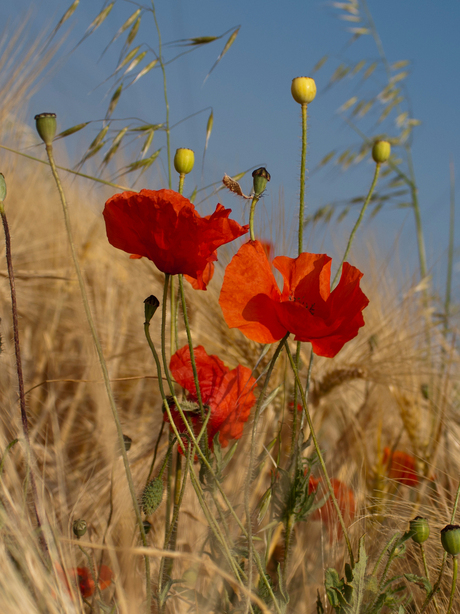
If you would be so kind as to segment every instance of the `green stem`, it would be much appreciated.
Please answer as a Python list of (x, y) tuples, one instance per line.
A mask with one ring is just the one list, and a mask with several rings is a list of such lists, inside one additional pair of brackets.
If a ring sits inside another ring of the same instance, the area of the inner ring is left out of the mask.
[(306, 397), (301, 384), (298, 373), (296, 369), (294, 360), (290, 351), (288, 344), (285, 345), (285, 346), (288, 357), (301, 395), (303, 407), (314, 445), (326, 482), (329, 493), (337, 514), (345, 539), (349, 555), (351, 567), (354, 568), (354, 557), (347, 529), (345, 525), (341, 511), (336, 498), (334, 492), (326, 467), (319, 445), (308, 408)]
[[(430, 576), (426, 558), (425, 551), (425, 550), (422, 543), (419, 544), (423, 564), (426, 577), (429, 582), (430, 582)], [(440, 614), (439, 605), (438, 607), (437, 601), (435, 597), (433, 597), (433, 599), (435, 607), (437, 614)]]
[(154, 467), (158, 451), (159, 444), (162, 436), (165, 424), (165, 420), (162, 420), (162, 422), (159, 435), (158, 434), (157, 440), (155, 446), (154, 453), (151, 464), (146, 482), (146, 486), (149, 483)]
[(453, 557), (453, 571), (452, 584), (447, 614), (450, 614), (452, 609), (455, 592), (456, 584), (458, 569), (458, 561), (456, 556)]
[[(248, 589), (252, 591), (252, 573), (253, 553), (254, 549), (253, 544), (251, 515), (250, 508), (250, 488), (252, 483), (254, 458), (255, 452), (255, 439), (260, 411), (272, 372), (281, 351), (285, 345), (290, 333), (288, 332), (279, 343), (275, 351), (268, 368), (263, 386), (260, 392), (255, 412), (251, 436), (250, 453), (245, 487), (244, 498), (245, 511), (247, 522), (248, 556)], [(246, 612), (248, 611), (250, 602), (248, 597), (246, 608)]]
[(162, 54), (162, 44), (161, 33), (157, 19), (153, 0), (151, 2), (153, 14), (158, 36), (159, 44), (159, 61), (163, 76), (164, 95), (166, 111), (166, 123), (165, 121), (166, 129), (167, 147), (168, 169), (168, 185), (169, 189), (172, 189), (171, 159), (170, 140), (170, 132), (169, 109), (169, 104), (167, 92), (167, 84), (165, 64), (164, 65)]
[(304, 218), (305, 187), (306, 154), (307, 148), (307, 104), (305, 103), (301, 105), (302, 125), (302, 146), (301, 157), (300, 180), (299, 211), (298, 245), (298, 254), (300, 255), (303, 251), (303, 240)]
[(333, 290), (334, 289), (338, 281), (339, 276), (341, 272), (343, 264), (350, 250), (355, 235), (361, 223), (377, 182), (380, 171), (381, 163), (376, 163), (375, 171), (372, 183), (369, 191), (360, 213), (358, 219), (355, 224), (349, 237), (346, 249), (344, 255), (335, 275), (332, 285)]
[(254, 224), (255, 209), (259, 199), (259, 195), (254, 195), (252, 201), (250, 210), (249, 223), (250, 233), (250, 237), (251, 241), (255, 241)]
[(184, 173), (180, 173), (179, 178), (178, 193), (182, 195), (183, 194), (183, 190), (185, 175)]
[(455, 212), (455, 176), (453, 159), (450, 163), (450, 215), (449, 234), (448, 257), (445, 303), (444, 308), (445, 312), (444, 333), (446, 335), (449, 329), (450, 308), (451, 302), (451, 292), (453, 271), (454, 249), (454, 234)]
[[(60, 197), (71, 254), (78, 280), (81, 295), (87, 320), (98, 356), (109, 402), (116, 428), (126, 476), (134, 510), (136, 517), (143, 545), (147, 548), (147, 542), (133, 480), (125, 447), (122, 428), (111, 386), (107, 367), (102, 348), (91, 312), (88, 298), (73, 239), (69, 210), (62, 185), (55, 165), (52, 145), (46, 145), (46, 150), (52, 172)], [(150, 563), (147, 554), (144, 558), (145, 565), (147, 612), (150, 612), (151, 602)]]

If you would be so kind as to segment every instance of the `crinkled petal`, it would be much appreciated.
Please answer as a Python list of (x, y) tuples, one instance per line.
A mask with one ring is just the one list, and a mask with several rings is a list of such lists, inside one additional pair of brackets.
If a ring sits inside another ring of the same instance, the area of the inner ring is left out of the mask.
[[(219, 358), (213, 355), (209, 356), (201, 345), (193, 349), (202, 399), (205, 404), (209, 403), (223, 379), (229, 370)], [(189, 347), (185, 346), (180, 349), (171, 357), (170, 364), (170, 369), (173, 376), (177, 383), (184, 388), (196, 399), (196, 390), (193, 373)]]

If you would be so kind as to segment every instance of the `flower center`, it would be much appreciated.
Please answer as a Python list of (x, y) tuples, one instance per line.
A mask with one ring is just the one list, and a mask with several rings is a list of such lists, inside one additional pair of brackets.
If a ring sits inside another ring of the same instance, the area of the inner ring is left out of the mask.
[(307, 309), (311, 315), (314, 315), (315, 305), (315, 303), (311, 303), (310, 305), (305, 301), (304, 301), (299, 298), (292, 295), (289, 296), (289, 301), (297, 302)]

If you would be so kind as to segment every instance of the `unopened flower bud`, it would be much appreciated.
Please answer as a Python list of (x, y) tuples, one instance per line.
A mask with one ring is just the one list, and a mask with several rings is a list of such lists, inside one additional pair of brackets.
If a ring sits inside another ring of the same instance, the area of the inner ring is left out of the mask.
[(443, 547), (445, 551), (453, 556), (457, 556), (460, 552), (460, 525), (453, 525), (449, 524), (441, 530), (441, 540)]
[(387, 141), (380, 140), (375, 142), (373, 146), (372, 153), (373, 160), (377, 163), (382, 163), (386, 162), (389, 158), (391, 153), (391, 144)]
[(180, 174), (186, 174), (190, 173), (193, 168), (195, 159), (194, 152), (190, 149), (182, 148), (178, 148), (176, 152), (174, 159), (174, 166), (176, 171)]
[(132, 444), (132, 438), (127, 435), (123, 434), (123, 438), (125, 450), (127, 453), (130, 449)]
[(3, 202), (6, 197), (7, 191), (6, 182), (3, 174), (0, 173), (0, 202)]
[(152, 527), (151, 523), (149, 521), (145, 520), (143, 522), (143, 526), (145, 535), (147, 535), (150, 531)]
[(84, 536), (87, 530), (87, 524), (85, 520), (83, 519), (78, 519), (73, 522), (73, 526), (72, 527), (74, 535), (79, 539), (80, 537)]
[(252, 175), (253, 179), (253, 188), (254, 194), (258, 196), (265, 190), (267, 182), (270, 181), (271, 177), (267, 170), (263, 166), (253, 171)]
[(410, 527), (411, 537), (413, 541), (419, 544), (425, 542), (428, 538), (430, 534), (430, 528), (427, 519), (420, 516), (417, 516), (416, 518), (410, 521)]
[(42, 113), (35, 116), (36, 126), (37, 131), (39, 135), (47, 146), (52, 144), (57, 128), (56, 115), (55, 113)]
[(295, 101), (300, 104), (307, 104), (313, 101), (316, 95), (316, 85), (314, 79), (307, 77), (297, 77), (292, 80), (291, 89), (291, 93)]
[(144, 300), (144, 306), (145, 320), (146, 324), (149, 324), (160, 304), (158, 300), (153, 294)]
[(149, 483), (144, 490), (142, 497), (142, 508), (146, 516), (151, 515), (159, 506), (162, 500), (163, 494), (163, 482), (161, 478), (153, 478)]

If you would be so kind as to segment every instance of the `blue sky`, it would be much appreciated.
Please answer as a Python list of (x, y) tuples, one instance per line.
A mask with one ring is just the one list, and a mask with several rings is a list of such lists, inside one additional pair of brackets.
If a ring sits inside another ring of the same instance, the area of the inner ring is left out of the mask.
[[(382, 70), (377, 70), (368, 81), (345, 78), (337, 87), (327, 87), (331, 75), (340, 62), (371, 61), (379, 56), (371, 36), (363, 36), (350, 47), (347, 28), (356, 24), (338, 20), (339, 12), (329, 2), (286, 0), (282, 8), (277, 1), (168, 0), (155, 4), (164, 43), (197, 36), (218, 35), (235, 26), (242, 26), (233, 46), (204, 84), (204, 79), (222, 48), (226, 37), (179, 59), (167, 67), (168, 89), (171, 108), (171, 125), (202, 109), (209, 109), (176, 127), (172, 133), (172, 151), (181, 146), (195, 149), (198, 164), (187, 181), (186, 192), (201, 184), (201, 160), (210, 106), (214, 112), (214, 129), (209, 143), (203, 185), (219, 180), (225, 172), (232, 175), (251, 167), (265, 165), (273, 177), (263, 203), (259, 207), (259, 219), (266, 234), (280, 232), (280, 209), (284, 206), (285, 232), (295, 225), (299, 184), (300, 144), (300, 110), (289, 94), (292, 77), (310, 74), (317, 61), (327, 53), (331, 58), (315, 76), (319, 94), (309, 107), (307, 207), (310, 213), (329, 202), (366, 193), (372, 179), (373, 165), (365, 162), (343, 174), (334, 164), (316, 172), (317, 164), (329, 151), (360, 144), (360, 139), (344, 122), (336, 110), (351, 96), (365, 97), (377, 92), (386, 81)], [(410, 59), (404, 93), (414, 117), (423, 123), (414, 130), (412, 148), (428, 255), (437, 286), (443, 283), (447, 243), (449, 194), (449, 163), (452, 158), (460, 180), (459, 114), (460, 82), (458, 78), (460, 3), (453, 0), (435, 3), (431, 0), (367, 0), (389, 62)], [(55, 72), (33, 97), (30, 107), (31, 118), (37, 112), (56, 111), (60, 130), (87, 120), (103, 119), (111, 93), (111, 81), (102, 84), (117, 65), (124, 36), (98, 61), (111, 36), (137, 7), (135, 3), (118, 0), (107, 21), (73, 52), (69, 53), (104, 4), (83, 0), (65, 27), (68, 35)], [(395, 236), (402, 231), (400, 258), (415, 272), (417, 255), (411, 210), (394, 210), (390, 202), (389, 208), (363, 227), (360, 240), (372, 238), (383, 254), (391, 254)], [(152, 123), (163, 123), (165, 116), (161, 72), (156, 69), (123, 94), (113, 118), (138, 117)], [(55, 24), (70, 3), (62, 0), (19, 0), (2, 12), (16, 22), (31, 9), (30, 39)], [(308, 233), (306, 247), (312, 251), (327, 251), (337, 256), (343, 251), (349, 229), (358, 215), (357, 209), (342, 224)], [(91, 142), (102, 124), (94, 124), (65, 141), (71, 157)], [(158, 39), (151, 15), (145, 14), (134, 46), (144, 41), (157, 49)], [(368, 137), (383, 131), (394, 132), (392, 121), (377, 125), (378, 114), (371, 114), (362, 124)], [(164, 165), (157, 163), (154, 171), (135, 186), (157, 188), (165, 184)], [(234, 210), (236, 219), (241, 219), (242, 203), (228, 193), (218, 199)], [(151, 152), (165, 145), (163, 133), (156, 133)], [(178, 51), (178, 47), (164, 46), (166, 61)], [(242, 186), (247, 193), (250, 189), (250, 179), (243, 179)], [(214, 209), (216, 197), (203, 210)]]

